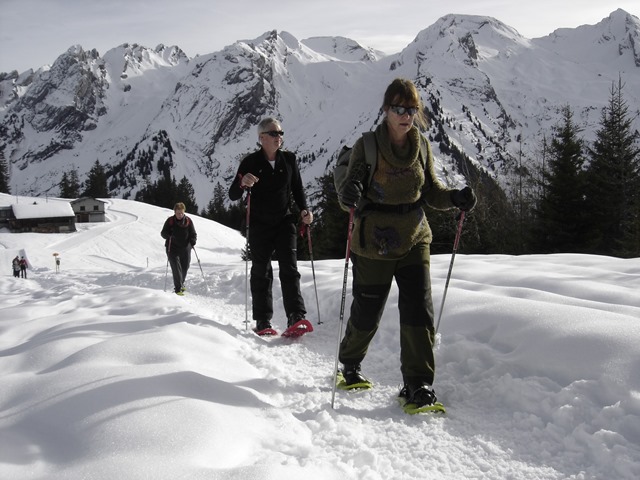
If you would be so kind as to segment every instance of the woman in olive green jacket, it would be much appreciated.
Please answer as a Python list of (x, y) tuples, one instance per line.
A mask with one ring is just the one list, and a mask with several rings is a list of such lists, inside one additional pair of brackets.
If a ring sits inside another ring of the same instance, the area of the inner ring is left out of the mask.
[(437, 209), (458, 208), (462, 210), (471, 210), (476, 201), (473, 191), (468, 187), (458, 190), (447, 188), (435, 177), (433, 159), (429, 145), (414, 123), (425, 129), (426, 121), (420, 96), (414, 84), (407, 79), (395, 79), (387, 88), (383, 101), (384, 121), (376, 128), (377, 162), (371, 182), (365, 192), (366, 164), (362, 137), (354, 144), (346, 177), (339, 190), (339, 200), (344, 209), (356, 209), (351, 246), (353, 269), (353, 298), (345, 335), (340, 344), (339, 359), (343, 366), (342, 373), (347, 386), (367, 382), (360, 372), (360, 365), (377, 330), (393, 279), (397, 282), (400, 326), (401, 368), (404, 385), (401, 394), (410, 402), (421, 406), (436, 403), (436, 397), (432, 387), (434, 379), (434, 315), (430, 277), (430, 246), (432, 235), (423, 206), (428, 205)]

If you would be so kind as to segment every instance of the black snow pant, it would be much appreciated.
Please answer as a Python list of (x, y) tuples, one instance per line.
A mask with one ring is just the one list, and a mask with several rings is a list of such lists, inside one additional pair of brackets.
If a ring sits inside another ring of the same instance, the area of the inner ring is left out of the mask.
[(430, 250), (428, 244), (423, 243), (415, 246), (404, 258), (396, 260), (383, 260), (371, 259), (352, 254), (353, 268), (353, 298), (345, 335), (339, 347), (339, 360), (344, 364), (360, 364), (366, 355), (369, 345), (378, 329), (391, 286), (394, 277), (398, 287), (398, 301), (400, 328), (401, 371), (405, 384), (433, 384), (435, 367), (433, 348), (435, 338), (434, 327), (434, 312), (431, 292), (430, 271)]
[(177, 248), (173, 247), (169, 253), (168, 251), (168, 259), (171, 267), (174, 285), (174, 290), (177, 294), (184, 288), (184, 284), (191, 261), (191, 247), (190, 245), (186, 248)]
[(279, 267), (279, 275), (285, 312), (287, 318), (293, 313), (306, 314), (305, 304), (300, 291), (300, 275), (297, 268), (297, 253), (296, 228), (293, 215), (287, 215), (282, 221), (268, 224), (252, 219), (249, 235), (249, 241), (251, 261), (250, 288), (251, 286), (253, 319), (257, 321), (271, 321), (273, 314), (273, 297), (272, 293), (273, 279), (272, 257), (274, 253)]

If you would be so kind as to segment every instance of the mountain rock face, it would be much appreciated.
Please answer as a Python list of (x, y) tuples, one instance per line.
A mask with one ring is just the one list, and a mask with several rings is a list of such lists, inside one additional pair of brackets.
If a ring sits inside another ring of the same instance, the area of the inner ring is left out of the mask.
[(263, 116), (274, 116), (282, 121), (286, 148), (297, 153), (304, 179), (313, 193), (314, 179), (326, 173), (333, 165), (342, 144), (352, 144), (362, 131), (373, 129), (382, 119), (380, 108), (384, 90), (394, 77), (411, 78), (418, 86), (433, 123), (429, 131), (441, 179), (454, 186), (464, 183), (468, 171), (459, 154), (464, 153), (476, 167), (500, 180), (515, 162), (539, 163), (541, 138), (559, 121), (558, 109), (570, 104), (587, 140), (591, 140), (613, 84), (622, 78), (624, 96), (632, 112), (640, 111), (640, 20), (619, 9), (596, 25), (557, 30), (544, 38), (527, 39), (493, 17), (448, 15), (424, 30), (400, 53), (388, 56), (343, 37), (316, 37), (300, 41), (286, 32), (269, 31), (257, 39), (239, 41), (218, 52), (189, 59), (177, 46), (149, 48), (126, 43), (103, 54), (74, 45), (48, 68), (0, 74), (0, 146), (8, 163), (14, 193), (33, 195), (57, 195), (62, 174), (74, 168), (82, 181), (97, 159), (107, 170), (111, 195), (126, 198), (134, 195), (146, 182), (156, 180), (167, 167), (178, 182), (185, 175), (193, 185), (201, 208), (211, 199), (216, 182), (227, 186), (241, 158), (256, 147), (256, 125)]

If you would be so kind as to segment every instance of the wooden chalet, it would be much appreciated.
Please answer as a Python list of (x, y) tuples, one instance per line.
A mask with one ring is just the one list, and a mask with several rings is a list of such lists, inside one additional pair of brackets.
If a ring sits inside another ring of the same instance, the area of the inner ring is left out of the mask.
[(15, 233), (27, 232), (46, 233), (64, 233), (76, 231), (75, 222), (75, 214), (71, 206), (68, 202), (50, 201), (49, 202), (26, 204), (11, 204), (11, 214), (8, 219), (9, 229)]
[(98, 222), (105, 222), (105, 210), (106, 202), (95, 198), (88, 197), (84, 197), (70, 202), (72, 208), (75, 214), (76, 220), (77, 223)]

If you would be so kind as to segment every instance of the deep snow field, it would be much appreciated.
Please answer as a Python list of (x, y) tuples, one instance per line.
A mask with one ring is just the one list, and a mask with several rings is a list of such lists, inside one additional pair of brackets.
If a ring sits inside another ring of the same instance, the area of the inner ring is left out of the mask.
[[(78, 224), (78, 232), (67, 234), (0, 234), (0, 365), (0, 479), (210, 479), (347, 480), (462, 479), (640, 479), (640, 260), (568, 254), (527, 256), (465, 255), (463, 244), (456, 257), (440, 330), (435, 390), (447, 407), (447, 415), (404, 415), (395, 398), (400, 387), (397, 293), (393, 288), (378, 332), (362, 370), (376, 385), (368, 392), (337, 392), (334, 410), (330, 405), (339, 319), (344, 260), (314, 262), (322, 325), (319, 324), (310, 262), (300, 262), (305, 301), (315, 331), (297, 340), (257, 337), (245, 328), (245, 264), (239, 256), (245, 240), (238, 232), (193, 215), (199, 239), (187, 281), (188, 295), (182, 298), (171, 293), (160, 228), (172, 211), (131, 201), (107, 198), (107, 223)], [(433, 303), (439, 309), (451, 255), (432, 257)], [(25, 254), (31, 265), (27, 280), (11, 277), (11, 258)], [(279, 284), (275, 281), (276, 328), (285, 325)], [(0, 205), (46, 200), (0, 194)], [(61, 257), (61, 272), (56, 274), (53, 252)]]

